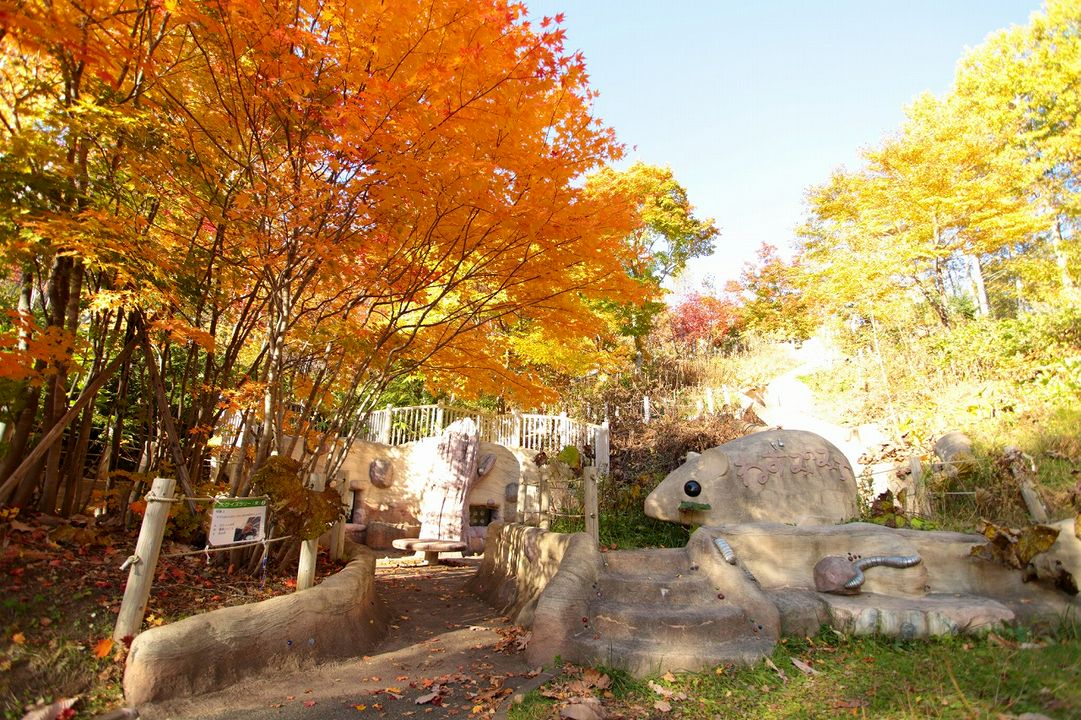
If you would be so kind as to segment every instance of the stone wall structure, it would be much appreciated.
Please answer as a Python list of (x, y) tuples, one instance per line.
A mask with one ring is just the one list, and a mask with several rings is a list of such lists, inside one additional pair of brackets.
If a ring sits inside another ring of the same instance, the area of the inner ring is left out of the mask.
[(516, 524), (497, 523), (489, 526), (481, 565), (470, 583), (471, 589), (519, 625), (532, 625), (537, 602), (542, 592), (560, 569), (569, 548), (574, 547), (571, 555), (580, 553), (578, 546), (586, 543), (586, 556), (592, 556), (596, 551), (589, 538), (583, 533), (571, 535), (547, 532), (539, 528)]
[[(343, 503), (353, 508), (352, 522), (366, 525), (366, 544), (375, 549), (389, 548), (394, 539), (419, 537), (423, 512), (421, 506), (425, 486), (438, 471), (440, 438), (430, 438), (398, 446), (366, 442), (355, 442), (338, 475), (342, 478)], [(517, 516), (519, 509), (517, 495), (508, 491), (508, 486), (517, 486), (520, 481), (521, 466), (515, 453), (499, 445), (481, 441), (478, 446), (472, 470), (479, 476), (465, 495), (464, 537), (474, 552), (483, 550), (486, 526), (469, 523), (470, 508), (486, 521), (503, 521)]]
[(127, 659), (123, 684), (126, 702), (134, 706), (220, 690), (242, 679), (272, 671), (294, 669), (325, 661), (362, 655), (382, 637), (387, 625), (378, 608), (374, 592), (374, 554), (365, 547), (349, 545), (350, 561), (343, 570), (307, 590), (251, 604), (218, 609), (144, 631), (135, 637)]

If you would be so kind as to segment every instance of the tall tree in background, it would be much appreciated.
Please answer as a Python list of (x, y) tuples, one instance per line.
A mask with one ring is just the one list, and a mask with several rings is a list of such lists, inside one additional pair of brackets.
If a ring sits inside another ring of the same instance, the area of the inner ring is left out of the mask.
[(828, 297), (846, 303), (876, 296), (875, 290), (860, 286), (865, 282), (883, 283), (896, 294), (915, 289), (942, 325), (950, 324), (949, 297), (972, 285), (972, 295), (985, 315), (988, 309), (981, 262), (1027, 237), (1035, 227), (1032, 209), (1023, 194), (1022, 158), (1012, 152), (1002, 132), (971, 114), (951, 98), (941, 101), (925, 94), (908, 108), (908, 119), (898, 135), (864, 154), (866, 165), (857, 173), (837, 173), (828, 185), (810, 190), (809, 203), (814, 217), (803, 232), (806, 255)]
[[(589, 178), (587, 188), (594, 193), (615, 193), (628, 195), (636, 202), (639, 226), (623, 240), (633, 256), (625, 268), (630, 277), (646, 287), (660, 288), (666, 279), (680, 275), (690, 259), (711, 254), (719, 232), (712, 219), (702, 219), (695, 216), (685, 189), (674, 177), (671, 170), (637, 162), (623, 172), (607, 168)], [(652, 301), (640, 306), (622, 305), (614, 308), (624, 334), (633, 338), (638, 352), (642, 349), (641, 339), (650, 332), (654, 318), (665, 308), (661, 302)]]
[(984, 44), (971, 51), (960, 63), (954, 93), (969, 113), (987, 126), (1001, 128), (1016, 156), (1020, 157), (1018, 168), (1026, 173), (1025, 197), (1034, 205), (1042, 226), (1026, 241), (998, 263), (1000, 270), (1014, 277), (1019, 306), (1026, 294), (1035, 300), (1053, 296), (1061, 290), (1069, 300), (1076, 300), (1081, 251), (1078, 234), (1081, 223), (1081, 123), (1078, 119), (1081, 95), (1077, 79), (1081, 72), (1081, 6), (1069, 0), (1048, 0), (1044, 12), (1033, 14), (1029, 24), (994, 33)]
[(731, 291), (739, 293), (743, 298), (739, 313), (742, 327), (772, 339), (801, 341), (810, 337), (820, 320), (812, 305), (807, 302), (800, 284), (801, 277), (799, 265), (785, 261), (779, 255), (775, 246), (763, 242), (757, 252), (755, 262), (746, 264), (739, 281), (732, 284)]
[(712, 350), (721, 347), (730, 339), (741, 324), (740, 310), (732, 299), (726, 298), (718, 298), (707, 294), (691, 293), (669, 309), (667, 317), (672, 340), (679, 351), (695, 354), (700, 349)]

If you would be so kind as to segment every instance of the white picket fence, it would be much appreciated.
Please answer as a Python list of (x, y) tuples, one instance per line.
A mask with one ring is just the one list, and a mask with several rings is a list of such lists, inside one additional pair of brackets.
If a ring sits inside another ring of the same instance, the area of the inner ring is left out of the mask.
[(498, 414), (481, 412), (439, 404), (403, 407), (388, 407), (370, 413), (367, 422), (367, 432), (360, 438), (389, 445), (397, 445), (439, 435), (453, 422), (466, 417), (472, 417), (478, 426), (480, 439), (509, 447), (518, 447), (554, 455), (567, 446), (592, 447), (594, 452), (594, 465), (601, 474), (607, 474), (609, 466), (609, 443), (607, 423), (594, 424), (573, 419), (564, 414), (554, 415), (519, 413)]

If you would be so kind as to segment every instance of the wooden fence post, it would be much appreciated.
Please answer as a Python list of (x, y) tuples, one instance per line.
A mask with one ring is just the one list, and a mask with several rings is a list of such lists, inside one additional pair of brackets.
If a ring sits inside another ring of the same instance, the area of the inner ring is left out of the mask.
[(602, 424), (594, 428), (593, 448), (594, 450), (594, 462), (600, 475), (608, 475), (610, 470), (610, 459), (609, 432), (608, 421), (604, 420)]
[[(301, 541), (296, 588), (298, 592), (313, 586), (316, 566), (318, 546), (318, 537), (308, 540)], [(307, 487), (317, 492), (321, 492), (325, 489), (327, 478), (323, 473), (313, 472), (308, 476)]]
[(1001, 462), (1017, 483), (1021, 497), (1032, 520), (1036, 523), (1047, 523), (1049, 519), (1049, 514), (1041, 498), (1035, 488), (1036, 466), (1033, 458), (1015, 447), (1007, 447), (1004, 451)]
[(585, 530), (599, 546), (599, 520), (597, 478), (596, 467), (584, 467), (583, 474), (584, 506), (583, 511), (585, 518)]
[(551, 519), (549, 513), (550, 507), (549, 482), (550, 465), (546, 465), (538, 468), (538, 493), (537, 504), (540, 515), (540, 518), (537, 526), (545, 530), (549, 529)]
[(301, 541), (296, 588), (298, 592), (310, 588), (314, 585), (314, 578), (316, 567), (316, 560), (318, 545), (318, 537), (313, 539)]
[(171, 507), (176, 481), (172, 478), (159, 478), (153, 481), (134, 554), (130, 560), (129, 575), (113, 635), (114, 641), (136, 635), (141, 627), (160, 552), (166, 523)]
[(922, 476), (922, 464), (920, 459), (916, 454), (909, 457), (910, 475), (908, 498), (908, 507), (904, 511), (925, 518), (930, 518), (931, 510)]
[(329, 540), (330, 541), (329, 554), (330, 558), (335, 561), (341, 560), (344, 555), (345, 529), (345, 523), (339, 518), (330, 529)]

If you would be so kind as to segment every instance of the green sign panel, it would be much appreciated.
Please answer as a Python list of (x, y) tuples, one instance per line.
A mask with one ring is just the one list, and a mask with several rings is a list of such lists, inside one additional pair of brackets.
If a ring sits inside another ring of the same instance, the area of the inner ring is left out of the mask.
[(264, 498), (220, 498), (215, 500), (211, 515), (211, 522), (207, 540), (212, 547), (244, 542), (259, 541), (265, 539), (265, 529), (268, 499)]

